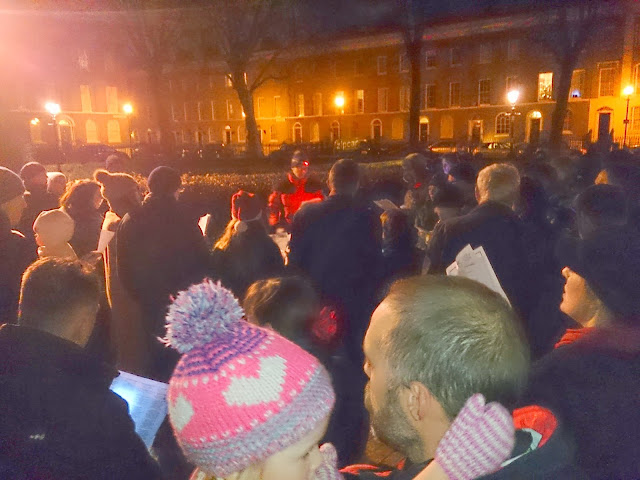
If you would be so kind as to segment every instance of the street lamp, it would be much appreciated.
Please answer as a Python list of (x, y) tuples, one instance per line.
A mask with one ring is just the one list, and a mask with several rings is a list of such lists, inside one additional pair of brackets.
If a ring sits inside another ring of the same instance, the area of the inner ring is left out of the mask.
[(514, 131), (516, 111), (516, 104), (518, 100), (520, 95), (520, 91), (516, 89), (512, 89), (507, 94), (507, 99), (511, 106), (510, 123), (511, 145), (511, 152), (514, 152), (515, 136)]
[(61, 108), (59, 104), (54, 102), (47, 102), (45, 105), (45, 109), (52, 117), (53, 126), (56, 145), (59, 149), (61, 146), (61, 141), (58, 130), (57, 125), (56, 116), (61, 112)]
[(629, 109), (630, 97), (634, 92), (633, 86), (629, 85), (624, 88), (623, 93), (626, 97), (626, 113), (624, 123), (624, 130), (623, 149), (626, 145), (627, 135), (628, 126), (629, 122)]
[(131, 156), (133, 151), (132, 146), (132, 137), (131, 122), (131, 118), (133, 111), (133, 107), (131, 103), (127, 103), (122, 106), (123, 111), (127, 117), (128, 121), (128, 131), (130, 147), (130, 151), (129, 153)]
[(336, 107), (341, 110), (341, 113), (344, 114), (344, 110), (345, 100), (344, 96), (341, 94), (339, 94), (335, 96), (334, 102)]

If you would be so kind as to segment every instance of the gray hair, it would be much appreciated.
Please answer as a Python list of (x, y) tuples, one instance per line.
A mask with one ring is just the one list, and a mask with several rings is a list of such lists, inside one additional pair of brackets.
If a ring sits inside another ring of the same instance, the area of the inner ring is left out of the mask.
[(478, 175), (476, 185), (477, 194), (479, 203), (487, 201), (493, 201), (505, 204), (511, 206), (515, 201), (519, 195), (520, 177), (518, 170), (512, 165), (503, 163), (490, 165), (481, 170)]
[(513, 406), (526, 383), (529, 366), (529, 351), (515, 313), (503, 298), (479, 283), (461, 277), (424, 276), (404, 279), (394, 283), (384, 301), (389, 302), (396, 317), (396, 323), (382, 342), (392, 373), (392, 384), (408, 386), (412, 382), (419, 382), (426, 386), (452, 420), (469, 397), (476, 393), (482, 393), (488, 401), (498, 401), (509, 407)]

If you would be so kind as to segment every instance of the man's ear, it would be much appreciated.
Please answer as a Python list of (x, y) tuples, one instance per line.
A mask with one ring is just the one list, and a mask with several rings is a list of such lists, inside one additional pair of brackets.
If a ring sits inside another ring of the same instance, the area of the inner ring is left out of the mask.
[(410, 386), (402, 392), (404, 407), (410, 418), (415, 422), (421, 422), (427, 415), (436, 400), (426, 386), (419, 382), (411, 382)]

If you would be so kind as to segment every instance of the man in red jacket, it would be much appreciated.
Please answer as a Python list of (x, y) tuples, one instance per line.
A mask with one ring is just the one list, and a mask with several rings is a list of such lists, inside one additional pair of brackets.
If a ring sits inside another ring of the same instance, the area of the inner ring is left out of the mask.
[(291, 172), (287, 173), (287, 178), (280, 184), (276, 188), (269, 198), (269, 208), (270, 212), (269, 221), (270, 226), (274, 228), (281, 227), (289, 230), (293, 216), (300, 207), (303, 202), (314, 200), (322, 200), (324, 197), (321, 183), (314, 179), (309, 177), (309, 162), (305, 153), (297, 149), (294, 153), (291, 159)]

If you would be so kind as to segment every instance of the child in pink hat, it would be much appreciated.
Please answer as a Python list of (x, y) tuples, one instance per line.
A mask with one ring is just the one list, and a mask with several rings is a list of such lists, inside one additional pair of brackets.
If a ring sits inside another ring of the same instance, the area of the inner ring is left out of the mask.
[[(178, 294), (167, 313), (167, 343), (183, 354), (170, 380), (168, 394), (169, 418), (177, 440), (188, 461), (198, 466), (191, 479), (276, 480), (339, 480), (343, 477), (336, 468), (337, 454), (329, 443), (318, 448), (318, 443), (324, 435), (335, 398), (329, 375), (317, 359), (276, 332), (250, 324), (244, 320), (244, 313), (234, 295), (218, 283), (206, 280)], [(460, 465), (468, 455), (469, 449), (477, 449), (478, 443), (497, 442), (506, 445), (504, 453), (487, 462), (486, 472), (496, 468), (508, 455), (513, 444), (513, 426), (508, 411), (495, 403), (484, 406), (484, 399), (477, 395), (468, 402), (439, 446), (440, 455), (420, 476), (420, 480), (470, 480), (476, 477), (460, 474)], [(493, 420), (489, 429), (484, 421), (488, 416)], [(472, 472), (477, 476), (477, 466)]]

